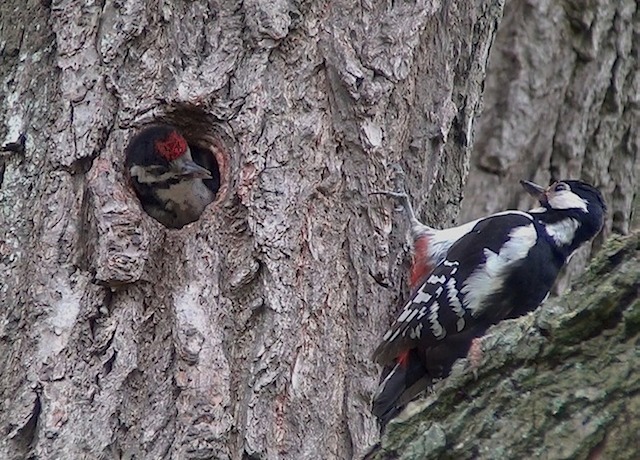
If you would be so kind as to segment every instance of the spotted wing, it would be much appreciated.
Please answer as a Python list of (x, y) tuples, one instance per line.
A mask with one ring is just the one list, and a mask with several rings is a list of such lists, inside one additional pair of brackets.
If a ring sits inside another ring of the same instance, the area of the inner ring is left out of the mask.
[(521, 264), (537, 240), (537, 233), (531, 217), (525, 213), (515, 212), (491, 216), (481, 220), (449, 249), (445, 258), (414, 293), (384, 336), (383, 340), (374, 353), (374, 359), (381, 364), (388, 364), (403, 353), (413, 348), (430, 349), (446, 341), (452, 341), (465, 337), (468, 330), (477, 328), (480, 323), (485, 327), (508, 314), (503, 304), (492, 312), (492, 302), (498, 293), (505, 288), (504, 281), (513, 267)]

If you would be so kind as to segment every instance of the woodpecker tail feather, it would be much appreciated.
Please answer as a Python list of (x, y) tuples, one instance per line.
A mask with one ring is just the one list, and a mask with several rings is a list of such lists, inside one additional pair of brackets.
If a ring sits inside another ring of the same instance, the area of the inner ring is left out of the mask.
[(426, 369), (417, 355), (417, 351), (413, 349), (400, 358), (393, 364), (384, 369), (379, 387), (373, 400), (372, 412), (379, 420), (382, 430), (388, 422), (399, 414), (405, 405), (413, 399), (431, 383), (431, 379)]

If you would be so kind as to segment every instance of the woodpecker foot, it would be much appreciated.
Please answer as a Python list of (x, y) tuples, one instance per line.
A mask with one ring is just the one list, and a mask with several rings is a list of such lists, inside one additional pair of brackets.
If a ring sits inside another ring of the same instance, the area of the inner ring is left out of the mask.
[(405, 174), (400, 165), (396, 164), (392, 166), (391, 178), (395, 191), (374, 191), (369, 193), (369, 195), (382, 195), (391, 197), (396, 199), (401, 207), (407, 214), (412, 224), (419, 223), (416, 217), (408, 195), (406, 191), (405, 182)]
[(398, 198), (402, 198), (406, 197), (408, 200), (408, 196), (406, 192), (405, 181), (406, 176), (401, 166), (397, 164), (393, 164), (390, 176), (391, 180), (393, 184), (394, 191), (375, 191), (370, 194), (380, 194), (392, 196)]
[(404, 192), (386, 191), (374, 191), (369, 193), (369, 195), (382, 195), (391, 197), (397, 199), (399, 203), (404, 210), (411, 208), (408, 195)]
[(478, 380), (478, 370), (480, 366), (483, 356), (482, 343), (484, 339), (490, 336), (483, 336), (472, 339), (470, 347), (467, 356), (470, 367), (474, 376), (474, 380)]

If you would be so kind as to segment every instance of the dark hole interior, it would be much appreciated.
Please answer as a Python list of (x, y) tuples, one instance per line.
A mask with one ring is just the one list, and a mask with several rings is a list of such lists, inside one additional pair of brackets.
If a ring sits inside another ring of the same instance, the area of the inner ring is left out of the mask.
[(219, 166), (214, 154), (209, 150), (197, 145), (189, 144), (193, 160), (199, 165), (204, 167), (210, 171), (212, 178), (203, 180), (204, 184), (213, 192), (217, 194), (220, 188), (220, 183), (221, 179)]

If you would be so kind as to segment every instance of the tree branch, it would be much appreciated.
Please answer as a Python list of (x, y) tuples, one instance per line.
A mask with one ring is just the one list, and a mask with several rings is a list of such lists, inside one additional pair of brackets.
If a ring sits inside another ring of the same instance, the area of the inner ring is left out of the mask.
[(411, 405), (402, 419), (389, 425), (380, 445), (370, 456), (377, 459), (484, 458), (637, 458), (637, 434), (640, 430), (640, 363), (638, 347), (640, 324), (640, 232), (629, 236), (611, 238), (572, 290), (561, 297), (549, 302), (532, 314), (517, 320), (508, 321), (491, 329), (483, 342), (484, 360), (475, 379), (465, 360), (457, 363), (450, 377), (435, 385), (433, 394)]

